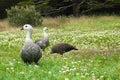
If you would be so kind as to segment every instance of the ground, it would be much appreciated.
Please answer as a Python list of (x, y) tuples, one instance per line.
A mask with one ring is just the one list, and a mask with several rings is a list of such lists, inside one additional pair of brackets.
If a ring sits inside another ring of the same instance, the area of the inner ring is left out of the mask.
[[(120, 16), (115, 16), (111, 15), (113, 16), (83, 16), (79, 18), (70, 17), (66, 17), (48, 18), (44, 18), (43, 23), (41, 26), (34, 27), (34, 31), (32, 37), (33, 41), (43, 36), (42, 28), (46, 26), (49, 30), (48, 32), (50, 40), (50, 46), (43, 52), (43, 56), (39, 61), (39, 65), (35, 65), (33, 64), (29, 65), (25, 65), (21, 59), (19, 55), (20, 50), (24, 43), (25, 35), (26, 35), (26, 31), (21, 31), (19, 27), (14, 26), (10, 26), (7, 20), (8, 19), (2, 20), (0, 22), (0, 76), (0, 80), (53, 80), (119, 80), (120, 78), (120, 53), (119, 55), (120, 49)], [(57, 43), (60, 42), (65, 42), (74, 45), (78, 48), (78, 51), (71, 51), (66, 53), (62, 56), (58, 54), (50, 54), (50, 49), (53, 44)]]

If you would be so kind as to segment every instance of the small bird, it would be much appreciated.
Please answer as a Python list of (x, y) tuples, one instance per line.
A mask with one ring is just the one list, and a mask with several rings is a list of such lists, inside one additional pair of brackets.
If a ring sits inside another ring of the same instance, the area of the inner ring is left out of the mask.
[(44, 37), (36, 40), (35, 43), (41, 47), (41, 50), (42, 48), (44, 52), (45, 48), (49, 46), (49, 38), (47, 33), (45, 32), (49, 29), (46, 27), (43, 28)]
[(33, 62), (36, 64), (38, 64), (39, 59), (42, 57), (42, 52), (40, 47), (36, 44), (32, 42), (31, 37), (33, 30), (32, 26), (30, 24), (26, 24), (20, 29), (23, 30), (27, 30), (28, 31), (26, 37), (24, 45), (21, 50), (20, 53), (20, 55), (24, 63), (29, 64)]
[(73, 50), (78, 50), (76, 47), (66, 43), (59, 43), (54, 45), (53, 45), (51, 49), (51, 53), (50, 51), (51, 55), (53, 53), (57, 53), (61, 55), (62, 55), (66, 52)]

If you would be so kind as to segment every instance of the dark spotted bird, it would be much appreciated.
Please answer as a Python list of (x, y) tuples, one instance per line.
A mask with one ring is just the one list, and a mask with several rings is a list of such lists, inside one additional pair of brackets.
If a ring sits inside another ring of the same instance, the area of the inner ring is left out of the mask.
[(49, 46), (49, 38), (47, 33), (45, 32), (49, 29), (46, 27), (43, 28), (44, 37), (40, 39), (38, 39), (34, 42), (41, 47), (41, 50), (42, 48), (44, 52), (45, 48)]
[(20, 55), (24, 63), (29, 64), (33, 62), (36, 64), (38, 64), (39, 59), (42, 57), (42, 52), (40, 47), (36, 44), (32, 42), (31, 37), (33, 30), (32, 26), (28, 24), (25, 24), (22, 28), (21, 30), (27, 30), (28, 31), (26, 37), (24, 45), (21, 50), (20, 53)]
[(76, 47), (66, 43), (60, 43), (53, 45), (51, 49), (51, 55), (53, 53), (57, 53), (62, 55), (66, 52), (73, 50), (78, 50)]

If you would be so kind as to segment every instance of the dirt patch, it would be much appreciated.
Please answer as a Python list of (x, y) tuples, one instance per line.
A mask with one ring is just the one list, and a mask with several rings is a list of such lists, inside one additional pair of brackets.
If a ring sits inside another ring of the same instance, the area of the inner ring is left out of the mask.
[(5, 27), (0, 25), (0, 30), (4, 30), (5, 28)]

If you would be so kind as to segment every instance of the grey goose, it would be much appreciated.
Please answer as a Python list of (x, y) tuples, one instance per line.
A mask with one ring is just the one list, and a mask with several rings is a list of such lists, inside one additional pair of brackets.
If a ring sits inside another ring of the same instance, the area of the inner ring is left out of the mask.
[(49, 29), (46, 27), (44, 27), (43, 30), (44, 37), (36, 40), (35, 43), (41, 47), (41, 50), (42, 48), (44, 52), (45, 48), (49, 46), (49, 38), (47, 33), (45, 32)]
[(26, 24), (20, 29), (23, 30), (27, 30), (28, 31), (26, 35), (24, 46), (22, 48), (20, 52), (20, 55), (24, 63), (29, 64), (33, 62), (36, 64), (38, 64), (39, 59), (42, 57), (42, 52), (40, 47), (36, 44), (32, 42), (31, 38), (33, 30), (32, 26), (30, 24)]

